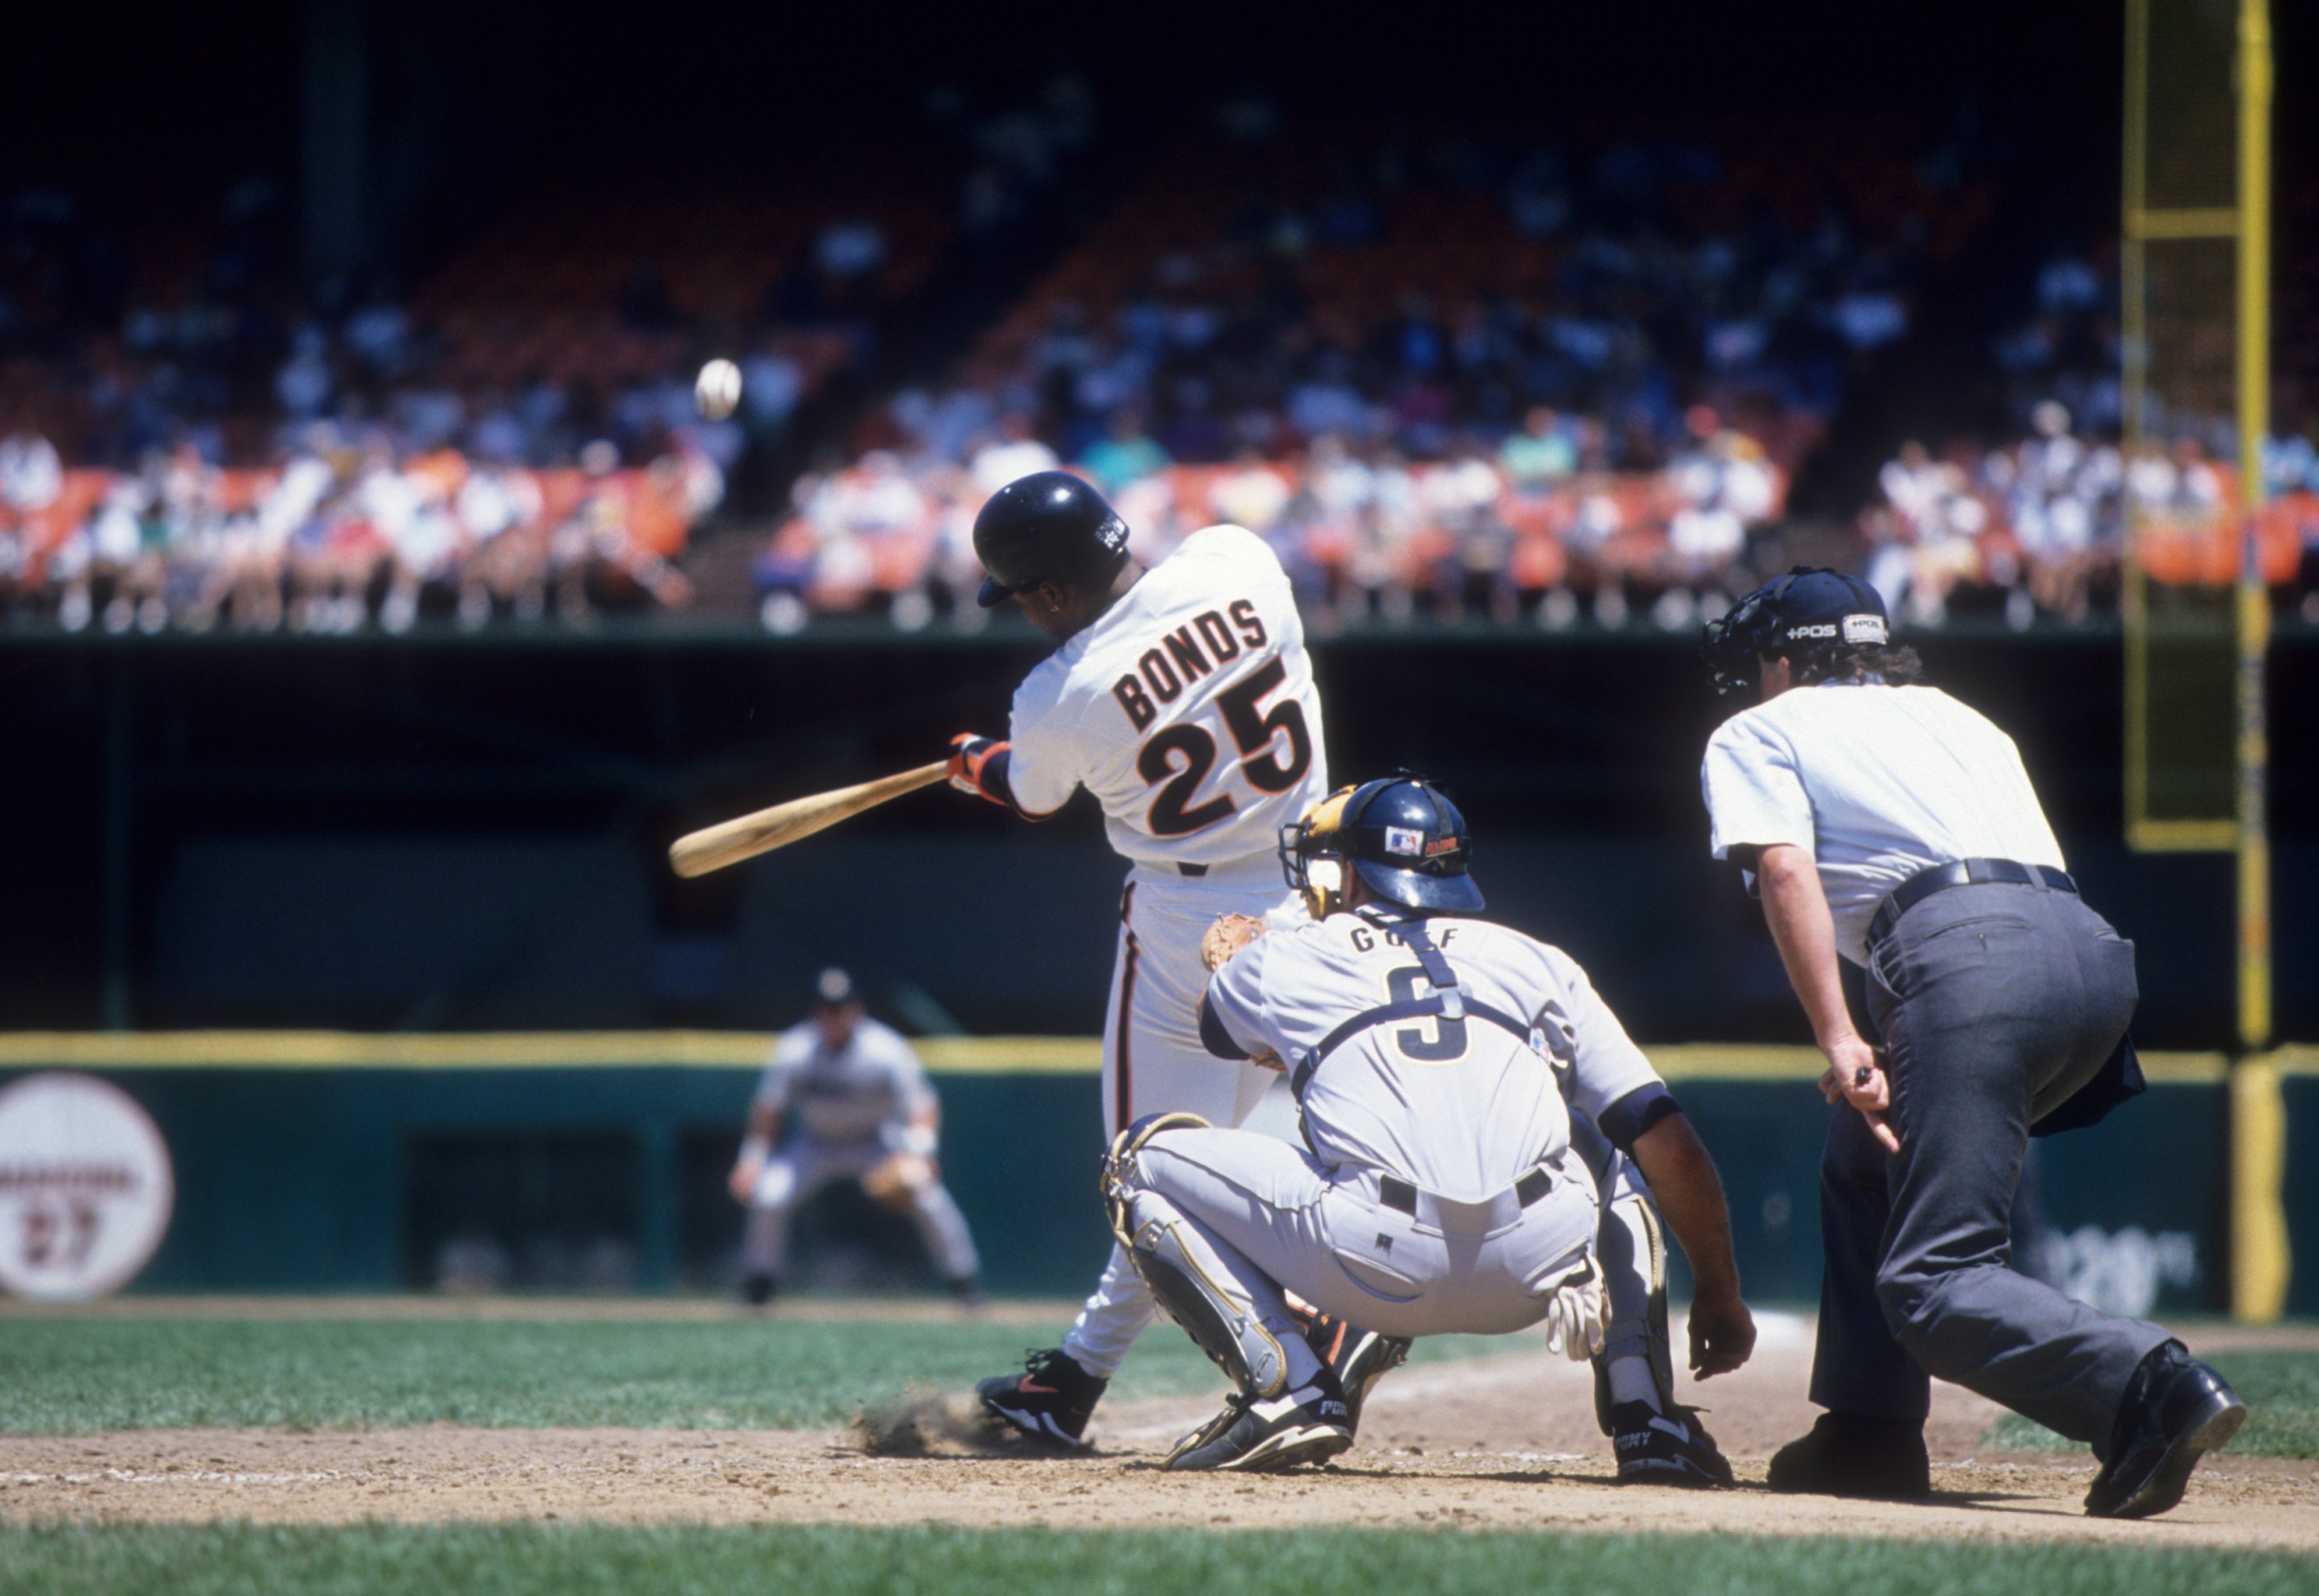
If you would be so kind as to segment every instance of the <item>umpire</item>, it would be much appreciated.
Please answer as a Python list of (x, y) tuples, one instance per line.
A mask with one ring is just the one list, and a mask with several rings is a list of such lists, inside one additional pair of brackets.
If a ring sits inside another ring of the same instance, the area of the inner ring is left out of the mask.
[[(2011, 740), (1978, 713), (1918, 680), (1916, 652), (1890, 644), (1884, 604), (1867, 583), (1829, 570), (1795, 567), (1706, 627), (1704, 653), (1719, 694), (1760, 690), (1761, 701), (1729, 717), (1710, 738), (1701, 772), (1715, 852), (1749, 871), (1785, 967), (1829, 1065), (1819, 1085), (1836, 1113), (1823, 1151), (1821, 1204), (1825, 1273), (1810, 1398), (1828, 1411), (1771, 1461), (1773, 1490), (1888, 1498), (1929, 1493), (1923, 1428), (1934, 1375), (1977, 1392), (2096, 1450), (2103, 1465), (2085, 1501), (2090, 1516), (2147, 1517), (2175, 1506), (2200, 1455), (2230, 1440), (2246, 1411), (2220, 1376), (2156, 1325), (2106, 1315), (2010, 1268), (2009, 1219), (2028, 1136), (2090, 1123), (2143, 1086), (2125, 1032), (2138, 997), (2132, 947), (2080, 897)], [(1838, 954), (1863, 968), (1874, 1042), (1855, 1032), (1839, 982)]]

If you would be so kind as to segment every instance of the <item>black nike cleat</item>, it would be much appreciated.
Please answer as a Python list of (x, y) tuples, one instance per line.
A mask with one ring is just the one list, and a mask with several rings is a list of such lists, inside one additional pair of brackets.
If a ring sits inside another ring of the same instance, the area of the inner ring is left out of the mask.
[(2169, 1340), (2152, 1351), (2136, 1368), (2114, 1427), (2108, 1456), (2084, 1500), (2089, 1517), (2142, 1518), (2163, 1513), (2181, 1502), (2189, 1475), (2205, 1452), (2220, 1448), (2234, 1437), (2248, 1414), (2245, 1405), (2215, 1369), (2190, 1358), (2180, 1342)]
[(1644, 1401), (1614, 1403), (1610, 1410), (1619, 1483), (1654, 1483), (1690, 1487), (1728, 1487), (1735, 1483), (1733, 1470), (1698, 1417), (1698, 1410), (1678, 1405), (1664, 1415)]
[(1108, 1380), (1087, 1373), (1069, 1356), (1059, 1348), (1029, 1351), (1024, 1375), (994, 1376), (979, 1382), (975, 1390), (987, 1411), (1027, 1437), (1052, 1447), (1076, 1451), (1087, 1449), (1086, 1429), (1094, 1408), (1107, 1387)]
[(1413, 1343), (1410, 1339), (1386, 1336), (1354, 1326), (1341, 1319), (1315, 1310), (1296, 1313), (1310, 1348), (1338, 1377), (1348, 1410), (1347, 1429), (1357, 1433), (1366, 1400), (1382, 1376), (1405, 1362)]
[(1324, 1367), (1306, 1384), (1271, 1400), (1234, 1394), (1217, 1415), (1178, 1442), (1162, 1466), (1170, 1471), (1278, 1472), (1335, 1456), (1352, 1446), (1353, 1433), (1342, 1392), (1332, 1372)]

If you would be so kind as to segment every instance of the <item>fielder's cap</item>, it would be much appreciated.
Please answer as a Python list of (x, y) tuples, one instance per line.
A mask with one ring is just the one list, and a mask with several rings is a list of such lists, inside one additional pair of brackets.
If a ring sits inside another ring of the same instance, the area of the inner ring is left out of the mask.
[(858, 1001), (858, 990), (853, 978), (844, 969), (833, 966), (824, 969), (817, 978), (816, 987), (817, 1001), (824, 1007), (838, 1007)]

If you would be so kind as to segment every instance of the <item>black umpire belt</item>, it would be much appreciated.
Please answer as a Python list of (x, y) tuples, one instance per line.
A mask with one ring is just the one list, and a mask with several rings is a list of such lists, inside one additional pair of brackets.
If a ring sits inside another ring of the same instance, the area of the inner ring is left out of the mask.
[(1379, 1204), (1446, 1231), (1468, 1233), (1493, 1230), (1509, 1222), (1548, 1194), (1554, 1186), (1554, 1176), (1541, 1165), (1494, 1196), (1474, 1203), (1458, 1202), (1420, 1191), (1411, 1182), (1388, 1175), (1377, 1176), (1377, 1196)]
[(1925, 898), (1956, 886), (1994, 883), (2042, 886), (2075, 896), (2079, 887), (2068, 872), (2053, 868), (2000, 859), (1972, 858), (1928, 868), (1908, 878), (1884, 898), (1871, 919), (1865, 940), (1872, 946), (1881, 942), (1908, 910)]

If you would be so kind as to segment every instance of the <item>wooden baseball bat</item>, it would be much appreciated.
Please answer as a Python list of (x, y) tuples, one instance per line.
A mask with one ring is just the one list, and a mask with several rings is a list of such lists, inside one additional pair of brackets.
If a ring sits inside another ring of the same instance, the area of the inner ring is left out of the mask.
[(681, 877), (696, 877), (784, 846), (905, 794), (944, 780), (949, 761), (943, 760), (874, 780), (781, 803), (685, 834), (671, 846), (669, 858), (673, 870)]

